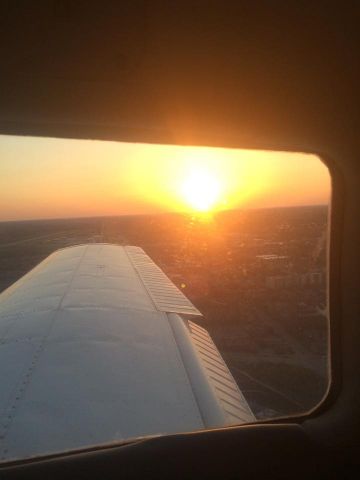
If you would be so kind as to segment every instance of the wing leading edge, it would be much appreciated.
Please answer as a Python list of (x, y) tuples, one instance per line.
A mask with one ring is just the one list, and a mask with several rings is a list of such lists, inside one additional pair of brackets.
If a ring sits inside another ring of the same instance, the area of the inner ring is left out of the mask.
[(255, 419), (246, 401), (206, 330), (192, 322), (200, 313), (141, 248), (102, 244), (91, 244), (66, 248), (55, 252), (0, 295), (0, 456), (2, 460), (29, 457), (152, 435), (175, 433), (251, 422)]

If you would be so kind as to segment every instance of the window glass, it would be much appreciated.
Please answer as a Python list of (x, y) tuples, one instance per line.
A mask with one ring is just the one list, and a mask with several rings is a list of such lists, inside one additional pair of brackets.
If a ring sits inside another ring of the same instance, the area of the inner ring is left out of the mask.
[(328, 170), (316, 155), (302, 153), (156, 145), (9, 136), (0, 136), (0, 394), (2, 461), (39, 455), (150, 436), (234, 425), (305, 413), (320, 402), (328, 386), (328, 329), (326, 300), (328, 211), (330, 184)]

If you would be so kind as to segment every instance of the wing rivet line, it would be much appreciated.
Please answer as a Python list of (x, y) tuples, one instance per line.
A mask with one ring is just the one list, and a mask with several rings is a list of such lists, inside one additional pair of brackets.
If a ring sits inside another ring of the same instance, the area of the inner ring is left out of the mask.
[[(30, 365), (23, 374), (22, 379), (18, 383), (18, 387), (13, 394), (13, 400), (9, 399), (8, 405), (6, 405), (1, 416), (2, 420), (0, 431), (0, 439), (4, 440), (5, 439), (10, 427), (15, 413), (16, 407), (22, 398), (25, 392), (27, 386), (30, 382), (32, 374), (41, 353), (44, 349), (45, 343), (51, 331), (55, 321), (57, 313), (56, 309), (50, 319), (46, 333), (42, 336), (30, 362)], [(0, 459), (4, 459), (7, 451), (3, 450), (3, 455)], [(81, 259), (76, 267), (78, 268), (81, 262)], [(64, 298), (66, 291), (63, 297)], [(74, 274), (72, 278), (74, 278)]]

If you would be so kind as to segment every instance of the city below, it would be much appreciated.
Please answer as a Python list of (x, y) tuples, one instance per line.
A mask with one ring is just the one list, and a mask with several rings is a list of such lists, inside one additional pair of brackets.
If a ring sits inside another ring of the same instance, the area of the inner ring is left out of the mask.
[(309, 206), (250, 210), (236, 210), (217, 213), (212, 215), (169, 214), (6, 222), (0, 223), (0, 291), (5, 289), (55, 250), (72, 245), (97, 242), (140, 246), (184, 293), (205, 316), (196, 321), (208, 330), (257, 418), (262, 419), (301, 414), (316, 406), (325, 394), (328, 383), (328, 326), (326, 310), (326, 261), (328, 210), (326, 206)]

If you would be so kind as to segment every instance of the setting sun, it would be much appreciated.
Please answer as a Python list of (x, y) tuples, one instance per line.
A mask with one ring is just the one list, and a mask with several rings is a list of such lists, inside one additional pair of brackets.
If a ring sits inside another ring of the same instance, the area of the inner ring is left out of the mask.
[(192, 209), (203, 212), (209, 211), (216, 206), (220, 199), (221, 190), (219, 181), (215, 176), (215, 175), (208, 171), (199, 169), (192, 171), (182, 184), (182, 193), (185, 200)]
[[(327, 201), (330, 189), (329, 176), (325, 167), (317, 156), (302, 153), (259, 151), (220, 148), (138, 144), (102, 141), (4, 136), (0, 137), (0, 149), (3, 161), (0, 166), (0, 221), (22, 219), (128, 215), (173, 212), (211, 214), (223, 210), (314, 204), (321, 204)], [(68, 162), (67, 158), (74, 158), (74, 162)]]

